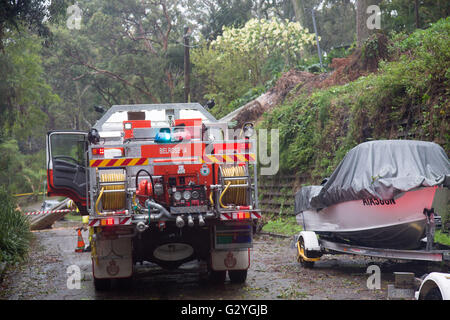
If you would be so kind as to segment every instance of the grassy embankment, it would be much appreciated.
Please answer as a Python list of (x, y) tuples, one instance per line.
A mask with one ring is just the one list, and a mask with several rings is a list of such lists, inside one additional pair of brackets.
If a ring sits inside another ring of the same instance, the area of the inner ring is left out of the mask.
[[(410, 35), (398, 34), (391, 37), (388, 44), (388, 58), (379, 62), (378, 71), (346, 84), (315, 90), (311, 93), (294, 90), (295, 94), (288, 97), (284, 103), (265, 115), (259, 126), (263, 128), (278, 128), (280, 133), (280, 167), (283, 172), (310, 172), (309, 184), (316, 184), (331, 174), (347, 152), (356, 145), (365, 141), (381, 139), (396, 139), (400, 138), (433, 141), (441, 145), (448, 153), (450, 149), (450, 130), (448, 124), (450, 112), (450, 50), (450, 18), (440, 20), (427, 30), (418, 30)], [(263, 227), (263, 231), (291, 233), (292, 225), (296, 225), (294, 218), (275, 218)], [(369, 40), (362, 49), (362, 57), (378, 54), (376, 39)], [(438, 242), (449, 243), (450, 237), (438, 231), (436, 238)], [(450, 219), (449, 213), (441, 214), (444, 223)]]

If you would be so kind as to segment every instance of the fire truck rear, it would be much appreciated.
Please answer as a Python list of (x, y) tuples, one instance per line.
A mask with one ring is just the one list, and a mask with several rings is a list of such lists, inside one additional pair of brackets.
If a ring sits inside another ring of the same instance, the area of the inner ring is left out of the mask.
[(131, 280), (137, 265), (146, 262), (154, 263), (165, 269), (173, 269), (195, 259), (205, 266), (212, 280), (224, 282), (227, 271), (231, 282), (245, 282), (250, 264), (250, 254), (254, 227), (260, 216), (258, 206), (255, 141), (251, 139), (253, 128), (251, 123), (238, 130), (231, 130), (226, 123), (221, 123), (199, 104), (162, 104), (158, 105), (121, 105), (111, 107), (89, 132), (55, 131), (47, 133), (48, 196), (68, 196), (75, 202), (82, 213), (89, 214), (89, 229), (94, 283), (97, 290), (108, 289), (112, 279)]

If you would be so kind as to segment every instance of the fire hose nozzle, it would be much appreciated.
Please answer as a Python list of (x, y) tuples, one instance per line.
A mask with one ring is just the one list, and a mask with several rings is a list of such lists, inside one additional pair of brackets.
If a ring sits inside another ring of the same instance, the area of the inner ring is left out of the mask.
[(189, 227), (193, 227), (194, 225), (194, 221), (191, 215), (189, 215), (188, 218), (188, 223)]
[(199, 226), (203, 226), (205, 225), (205, 221), (203, 215), (200, 214), (198, 217), (199, 222)]
[(185, 224), (185, 222), (183, 218), (181, 217), (183, 216), (177, 216), (176, 221), (176, 226), (179, 228), (183, 228)]

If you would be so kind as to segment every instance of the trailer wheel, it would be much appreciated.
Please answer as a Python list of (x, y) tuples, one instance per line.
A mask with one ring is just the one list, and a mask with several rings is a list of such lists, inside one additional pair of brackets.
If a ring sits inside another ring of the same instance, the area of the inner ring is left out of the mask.
[(425, 296), (423, 300), (443, 300), (442, 295), (438, 287), (434, 287), (436, 288), (431, 289)]
[(247, 277), (247, 269), (243, 270), (228, 270), (228, 274), (231, 282), (240, 284), (245, 282)]
[(111, 287), (111, 279), (102, 279), (94, 278), (94, 284), (95, 290), (100, 291), (106, 291), (110, 289)]
[[(297, 261), (305, 268), (309, 268), (309, 269), (314, 267), (314, 261), (305, 261), (301, 255), (299, 254), (297, 254)], [(298, 252), (302, 252), (305, 256), (307, 256), (306, 253), (304, 241), (303, 237), (299, 237), (297, 244), (298, 248)]]

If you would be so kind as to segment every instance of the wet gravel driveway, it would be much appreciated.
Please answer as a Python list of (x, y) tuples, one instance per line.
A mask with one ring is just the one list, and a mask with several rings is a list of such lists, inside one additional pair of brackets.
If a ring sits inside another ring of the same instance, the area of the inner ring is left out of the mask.
[[(154, 265), (145, 265), (138, 268), (132, 287), (128, 289), (123, 289), (113, 283), (113, 288), (107, 292), (95, 292), (93, 284), (91, 270), (90, 253), (74, 253), (77, 237), (74, 226), (58, 222), (53, 229), (34, 232), (34, 239), (29, 257), (24, 263), (8, 269), (0, 286), (0, 299), (56, 299), (60, 300), (71, 299), (79, 300), (114, 299), (147, 299), (151, 300), (186, 299), (223, 300), (260, 299), (291, 299), (295, 300), (324, 299), (342, 300), (351, 299), (383, 300), (387, 298), (387, 285), (393, 282), (393, 271), (415, 271), (417, 276), (431, 270), (429, 265), (420, 265), (402, 262), (393, 263), (385, 260), (345, 255), (325, 255), (315, 265), (313, 269), (305, 269), (296, 260), (296, 254), (291, 238), (282, 238), (259, 234), (255, 236), (251, 267), (245, 284), (231, 284), (228, 279), (223, 285), (213, 285), (206, 281), (198, 271), (198, 265), (194, 263), (186, 265), (181, 272), (169, 273), (163, 272)], [(381, 289), (371, 291), (367, 287), (367, 268), (372, 262), (381, 267)], [(69, 265), (76, 265), (81, 269), (82, 279), (80, 289), (69, 289), (66, 283), (71, 272), (67, 273)], [(83, 237), (86, 242), (88, 232), (84, 232)]]

